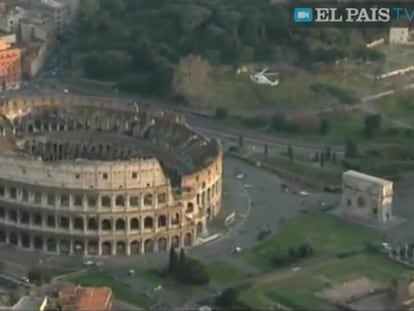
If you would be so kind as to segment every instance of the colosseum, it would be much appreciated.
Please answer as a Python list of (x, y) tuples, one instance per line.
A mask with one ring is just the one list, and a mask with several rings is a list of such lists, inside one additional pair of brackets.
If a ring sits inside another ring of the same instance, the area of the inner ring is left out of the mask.
[(221, 203), (222, 175), (222, 150), (219, 141), (205, 137), (190, 128), (182, 116), (172, 112), (152, 109), (137, 104), (92, 97), (54, 95), (48, 96), (6, 99), (0, 106), (0, 242), (21, 248), (65, 255), (101, 256), (116, 255), (132, 255), (167, 250), (170, 246), (181, 247), (190, 247), (207, 232), (208, 222), (218, 213)]

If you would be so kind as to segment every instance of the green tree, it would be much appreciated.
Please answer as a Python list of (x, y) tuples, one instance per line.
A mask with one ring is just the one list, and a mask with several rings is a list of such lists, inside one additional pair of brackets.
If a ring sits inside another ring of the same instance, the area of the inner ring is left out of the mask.
[(365, 117), (364, 122), (364, 132), (365, 136), (369, 137), (373, 137), (380, 129), (381, 125), (381, 119), (382, 119), (380, 114), (373, 114)]
[(217, 120), (218, 119), (222, 120), (227, 119), (228, 115), (227, 109), (223, 108), (219, 107), (221, 108), (216, 108), (214, 116)]
[(324, 119), (320, 119), (319, 124), (319, 131), (321, 135), (325, 135), (329, 133), (330, 129), (330, 124), (328, 120)]
[(242, 135), (239, 135), (238, 138), (238, 144), (239, 148), (242, 148), (244, 145), (244, 140)]
[(215, 302), (215, 306), (219, 307), (220, 308), (225, 308), (230, 309), (236, 303), (240, 293), (239, 289), (235, 287), (231, 287), (226, 289), (216, 298)]
[(191, 258), (186, 258), (184, 264), (176, 271), (175, 276), (176, 280), (182, 284), (191, 285), (204, 285), (209, 283), (209, 276), (207, 271), (201, 261)]
[(289, 247), (288, 250), (288, 254), (290, 259), (292, 259), (292, 260), (297, 258), (298, 254), (298, 253), (295, 247)]
[(177, 254), (175, 250), (174, 246), (171, 246), (169, 254), (169, 259), (168, 270), (170, 273), (175, 271), (178, 265), (178, 259)]
[(345, 157), (348, 158), (352, 158), (357, 156), (358, 154), (357, 146), (356, 146), (355, 142), (351, 140), (347, 140), (345, 143)]
[(294, 159), (294, 155), (292, 147), (289, 145), (287, 149), (287, 155), (290, 161), (293, 161)]

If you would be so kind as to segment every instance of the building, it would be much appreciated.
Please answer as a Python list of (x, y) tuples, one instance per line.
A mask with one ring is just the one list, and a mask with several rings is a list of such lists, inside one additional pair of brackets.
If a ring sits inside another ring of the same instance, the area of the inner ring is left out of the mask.
[(21, 69), (21, 53), (19, 48), (14, 47), (6, 42), (0, 41), (0, 90), (7, 90), (16, 89), (20, 88), (22, 78)]
[(403, 277), (393, 281), (391, 285), (391, 293), (394, 299), (395, 303), (399, 310), (414, 310), (414, 279), (411, 277)]
[(50, 50), (47, 42), (40, 42), (38, 43), (34, 43), (26, 46), (22, 48), (22, 73), (24, 78), (27, 79), (33, 78), (39, 71), (42, 67), (46, 60)]
[(107, 287), (83, 287), (77, 286), (69, 285), (64, 287), (60, 290), (58, 292), (57, 304), (62, 307), (62, 310), (85, 311), (108, 311), (112, 309), (113, 294), (111, 289)]
[(14, 33), (10, 33), (0, 32), (0, 41), (4, 42), (8, 44), (12, 45), (17, 43), (16, 35)]
[(392, 44), (405, 44), (409, 43), (410, 37), (410, 32), (408, 27), (392, 27), (390, 28), (389, 37), (389, 43)]
[(11, 307), (9, 306), (4, 307), (0, 307), (0, 310), (15, 311), (28, 311), (26, 310), (35, 311), (45, 311), (48, 304), (48, 299), (49, 298), (45, 297), (24, 296), (20, 298), (18, 302)]
[(349, 214), (366, 219), (375, 220), (379, 221), (381, 223), (387, 223), (391, 220), (392, 214), (393, 183), (390, 181), (351, 170), (344, 173), (342, 179), (343, 183), (342, 190), (342, 206), (347, 214)]
[(49, 8), (52, 12), (53, 19), (56, 27), (60, 34), (65, 28), (73, 19), (78, 9), (79, 5), (79, 0), (40, 0), (42, 4)]
[(133, 255), (167, 250), (171, 247), (191, 247), (201, 237), (205, 236), (209, 221), (220, 211), (222, 184), (222, 149), (218, 140), (206, 138), (189, 127), (182, 116), (168, 111), (142, 109), (128, 102), (108, 100), (100, 98), (64, 95), (8, 99), (0, 108), (0, 198), (0, 242), (23, 248), (67, 255)]

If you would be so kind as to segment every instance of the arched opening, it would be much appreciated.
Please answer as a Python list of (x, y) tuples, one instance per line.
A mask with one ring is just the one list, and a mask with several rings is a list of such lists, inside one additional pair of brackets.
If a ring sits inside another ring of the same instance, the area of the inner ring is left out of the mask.
[(211, 210), (209, 207), (206, 212), (207, 212), (207, 219), (210, 220), (211, 220), (212, 216), (211, 214)]
[(186, 233), (184, 237), (184, 246), (187, 247), (191, 246), (192, 244), (192, 234), (190, 233)]
[(144, 206), (151, 206), (153, 203), (153, 198), (152, 194), (148, 194), (144, 196)]
[(180, 240), (179, 236), (175, 235), (177, 236), (173, 236), (171, 240), (171, 243), (172, 247), (177, 248), (181, 247), (180, 246)]
[(140, 242), (138, 241), (133, 241), (132, 243), (131, 241), (130, 248), (131, 254), (139, 254), (140, 252)]
[(125, 242), (121, 241), (118, 241), (116, 244), (116, 254), (119, 255), (125, 255), (126, 253), (126, 246)]
[(59, 247), (60, 249), (60, 253), (63, 255), (68, 255), (70, 252), (70, 242), (66, 240), (61, 240), (60, 243)]
[(191, 202), (190, 202), (187, 204), (186, 213), (193, 213), (194, 211), (194, 204)]
[(9, 240), (10, 238), (10, 244), (13, 245), (18, 245), (18, 237), (16, 233), (15, 232), (11, 232), (10, 235)]
[(47, 241), (47, 251), (50, 252), (56, 252), (57, 250), (57, 243), (55, 239), (53, 238), (49, 238)]
[(5, 209), (2, 207), (0, 207), (0, 218), (5, 218)]
[(158, 251), (166, 251), (167, 249), (167, 239), (164, 237), (158, 239)]
[(116, 231), (124, 231), (125, 229), (125, 221), (122, 219), (117, 219), (116, 222)]
[(27, 129), (29, 133), (33, 133), (34, 131), (34, 126), (31, 124), (29, 124)]
[(74, 229), (77, 230), (84, 230), (84, 223), (83, 218), (79, 217), (76, 217), (74, 220)]
[(76, 240), (73, 244), (73, 250), (76, 255), (82, 255), (84, 252), (84, 243), (82, 241)]
[(125, 197), (123, 195), (119, 195), (117, 196), (116, 197), (115, 202), (116, 206), (120, 207), (124, 207), (125, 205)]
[(365, 207), (366, 204), (365, 199), (364, 197), (360, 196), (359, 196), (357, 200), (358, 207), (361, 208)]
[(148, 216), (149, 217), (145, 217), (144, 222), (144, 229), (152, 229), (153, 227), (153, 218)]
[(167, 217), (165, 215), (161, 215), (159, 216), (158, 217), (158, 227), (166, 227), (167, 225)]
[(90, 255), (98, 255), (98, 242), (94, 241), (89, 241), (87, 247), (87, 253)]
[(202, 235), (203, 233), (203, 226), (202, 222), (199, 222), (197, 225), (196, 229), (197, 235), (198, 236)]
[(180, 217), (179, 213), (175, 213), (172, 218), (171, 223), (174, 225), (178, 225), (180, 221)]
[(88, 230), (92, 231), (96, 231), (98, 228), (97, 220), (94, 218), (89, 218), (88, 223)]
[(139, 220), (136, 218), (132, 218), (130, 221), (130, 230), (139, 230)]
[(0, 243), (2, 243), (6, 242), (6, 233), (2, 230), (0, 230)]
[(152, 239), (147, 239), (144, 244), (144, 253), (152, 253), (154, 249), (154, 243)]
[(26, 248), (30, 248), (31, 244), (30, 246), (30, 237), (25, 233), (24, 232), (21, 236), (21, 239), (22, 247)]
[(43, 250), (43, 239), (41, 237), (37, 236), (35, 236), (34, 239), (34, 249), (37, 250)]
[(102, 245), (102, 255), (111, 255), (112, 251), (111, 249), (112, 247), (111, 242), (103, 242)]
[(104, 207), (108, 208), (111, 207), (111, 198), (108, 196), (103, 196), (101, 199), (101, 206)]
[(112, 227), (111, 225), (111, 221), (107, 219), (104, 219), (103, 221), (102, 219), (101, 228), (103, 231), (109, 231), (113, 228), (110, 227)]

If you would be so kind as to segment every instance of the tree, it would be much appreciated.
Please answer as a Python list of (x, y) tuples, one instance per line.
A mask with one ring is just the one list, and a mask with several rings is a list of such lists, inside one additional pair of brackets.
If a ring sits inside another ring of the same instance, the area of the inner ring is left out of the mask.
[(238, 144), (239, 148), (242, 148), (244, 144), (244, 140), (242, 135), (239, 135), (238, 138)]
[(309, 243), (303, 243), (299, 245), (298, 249), (298, 253), (299, 257), (304, 258), (305, 258), (309, 257), (313, 255), (313, 249)]
[(173, 245), (170, 249), (169, 258), (168, 271), (171, 273), (176, 270), (176, 269), (178, 265), (178, 259), (177, 254)]
[(41, 268), (33, 268), (33, 269), (29, 271), (27, 276), (30, 282), (39, 285), (49, 283), (52, 278), (52, 274), (49, 270)]
[(380, 114), (373, 114), (365, 117), (364, 122), (364, 133), (367, 137), (371, 137), (380, 129), (381, 125), (381, 119), (382, 119)]
[(294, 157), (293, 150), (291, 146), (289, 145), (287, 149), (287, 153), (289, 160), (293, 161)]
[(296, 259), (298, 255), (296, 248), (292, 247), (289, 247), (288, 252), (289, 258), (292, 259)]
[(336, 156), (336, 152), (333, 152), (331, 158), (331, 162), (332, 164), (336, 164), (337, 159)]
[(186, 257), (185, 253), (184, 248), (182, 248), (180, 249), (179, 260), (179, 265), (182, 266), (185, 264)]
[(326, 161), (330, 161), (331, 159), (332, 152), (331, 147), (329, 147), (329, 146), (325, 148), (325, 159)]
[(325, 154), (322, 152), (320, 156), (320, 166), (323, 167), (324, 167), (325, 163)]
[(320, 119), (319, 126), (319, 131), (321, 135), (327, 135), (325, 134), (329, 133), (330, 129), (330, 124), (328, 120), (324, 119)]
[(268, 155), (268, 144), (265, 143), (264, 146), (264, 154), (267, 155)]
[(190, 285), (203, 285), (209, 283), (209, 276), (207, 271), (203, 264), (198, 260), (191, 258), (186, 258), (184, 264), (178, 268), (175, 274), (175, 279), (179, 282), (183, 284)]
[(216, 298), (215, 302), (215, 306), (222, 308), (225, 308), (230, 309), (236, 302), (239, 296), (240, 292), (241, 291), (237, 288), (235, 287), (231, 287), (226, 289)]
[(317, 150), (314, 155), (314, 161), (315, 163), (319, 162), (319, 153)]
[(351, 158), (356, 157), (358, 153), (357, 148), (357, 147), (354, 141), (350, 140), (347, 140), (345, 143), (345, 157), (347, 158)]
[(216, 108), (214, 116), (217, 119), (222, 119), (220, 120), (227, 119), (228, 115), (227, 109), (220, 107), (221, 108)]
[(210, 76), (211, 68), (208, 62), (198, 55), (190, 55), (181, 59), (175, 70), (172, 84), (174, 93), (177, 95), (182, 95), (195, 105), (203, 104), (210, 94), (209, 90), (211, 82)]

